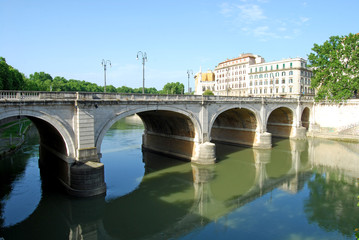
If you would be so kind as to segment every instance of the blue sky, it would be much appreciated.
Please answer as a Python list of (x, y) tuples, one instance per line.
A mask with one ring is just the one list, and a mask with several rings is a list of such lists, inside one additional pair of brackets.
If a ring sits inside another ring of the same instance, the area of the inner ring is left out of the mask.
[[(340, 36), (359, 32), (359, 20), (358, 16), (359, 0), (326, 0), (229, 0), (225, 1), (215, 0), (143, 0), (139, 1), (107, 0), (0, 0), (0, 56), (5, 57), (8, 63), (28, 76), (32, 73), (43, 71), (54, 76), (61, 76), (69, 79), (86, 80), (103, 86), (103, 68), (101, 64), (102, 59), (112, 61), (112, 67), (107, 69), (107, 84), (116, 86), (142, 87), (142, 67), (141, 60), (136, 60), (137, 51), (146, 52), (148, 57), (146, 64), (146, 87), (155, 87), (160, 90), (168, 82), (183, 82), (187, 88), (187, 68), (197, 72), (201, 66), (203, 71), (214, 68), (219, 62), (236, 57), (241, 53), (259, 54), (268, 61), (300, 56), (306, 59), (314, 43), (321, 44), (335, 34)], [(194, 80), (189, 84), (194, 88)]]

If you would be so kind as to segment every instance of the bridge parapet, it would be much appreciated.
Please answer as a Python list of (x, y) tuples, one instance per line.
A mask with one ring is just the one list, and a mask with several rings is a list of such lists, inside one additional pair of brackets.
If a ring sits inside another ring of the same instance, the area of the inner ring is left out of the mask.
[(296, 98), (278, 98), (256, 97), (247, 97), (225, 96), (214, 96), (192, 95), (169, 95), (147, 94), (137, 94), (115, 93), (80, 92), (58, 92), (24, 91), (0, 91), (0, 100), (122, 100), (129, 101), (127, 100), (138, 101), (180, 101), (215, 102), (253, 102), (289, 103), (293, 103), (298, 101), (305, 102), (314, 102), (313, 97), (309, 96)]

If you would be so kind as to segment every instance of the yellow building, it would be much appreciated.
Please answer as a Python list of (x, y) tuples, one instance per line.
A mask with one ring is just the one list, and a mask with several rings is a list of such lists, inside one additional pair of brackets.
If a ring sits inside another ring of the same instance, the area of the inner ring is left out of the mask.
[(213, 93), (215, 89), (215, 75), (213, 71), (209, 70), (203, 74), (201, 70), (194, 76), (195, 80), (195, 95), (202, 95), (203, 92), (207, 90), (211, 90)]

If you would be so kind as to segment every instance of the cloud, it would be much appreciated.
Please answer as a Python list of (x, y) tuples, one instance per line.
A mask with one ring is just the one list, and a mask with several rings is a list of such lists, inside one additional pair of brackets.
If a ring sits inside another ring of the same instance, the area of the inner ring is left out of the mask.
[(228, 18), (232, 17), (236, 19), (236, 21), (255, 22), (261, 20), (266, 19), (266, 17), (263, 12), (263, 10), (259, 5), (253, 4), (236, 4), (222, 3), (220, 7), (220, 13), (224, 16)]
[(300, 17), (300, 21), (303, 23), (308, 22), (310, 19), (306, 17)]
[[(250, 1), (246, 0), (240, 0), (240, 2), (234, 3), (226, 2), (221, 4), (219, 12), (223, 17), (227, 18), (229, 25), (229, 29), (243, 34), (254, 37), (260, 41), (266, 41), (274, 39), (291, 39), (301, 33), (301, 27), (309, 22), (310, 18), (303, 16), (294, 16), (290, 18), (281, 18), (281, 16), (277, 14), (267, 15), (266, 4), (270, 1), (266, 0), (254, 0)], [(296, 24), (296, 29), (287, 26), (287, 23)]]

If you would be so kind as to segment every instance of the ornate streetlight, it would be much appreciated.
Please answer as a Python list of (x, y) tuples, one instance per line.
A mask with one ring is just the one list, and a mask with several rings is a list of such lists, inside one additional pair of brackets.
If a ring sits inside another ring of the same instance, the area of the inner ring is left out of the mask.
[(108, 62), (110, 65), (111, 68), (111, 61), (109, 60), (105, 60), (103, 59), (101, 63), (102, 63), (102, 65), (104, 68), (104, 91), (106, 94), (106, 69)]
[(137, 55), (137, 59), (136, 57), (137, 61), (139, 59), (139, 55), (140, 53), (142, 57), (143, 71), (143, 83), (142, 94), (144, 94), (145, 82), (145, 63), (147, 60), (147, 56), (146, 52), (142, 53), (142, 51), (138, 51)]
[(187, 69), (188, 83), (188, 93), (190, 93), (190, 84), (189, 80), (191, 75), (193, 75), (193, 72), (190, 68), (188, 71)]

